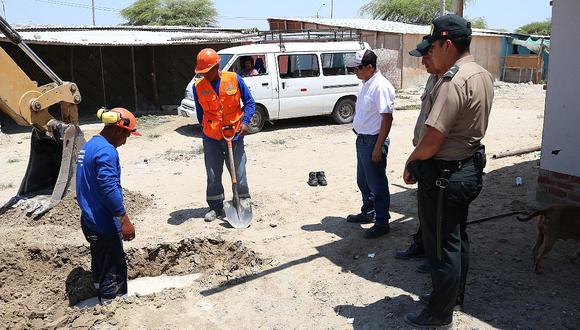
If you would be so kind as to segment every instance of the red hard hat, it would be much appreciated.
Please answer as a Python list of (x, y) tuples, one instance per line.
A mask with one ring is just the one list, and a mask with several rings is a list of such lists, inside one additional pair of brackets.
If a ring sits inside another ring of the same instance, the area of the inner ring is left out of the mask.
[(141, 133), (136, 131), (136, 119), (134, 115), (129, 111), (123, 108), (117, 107), (119, 108), (114, 108), (108, 111), (116, 112), (120, 114), (120, 119), (114, 124), (117, 126), (130, 131), (132, 135), (141, 136)]
[(214, 49), (210, 48), (205, 48), (198, 53), (196, 63), (195, 73), (199, 73), (201, 74), (206, 73), (216, 65), (220, 62), (220, 57)]

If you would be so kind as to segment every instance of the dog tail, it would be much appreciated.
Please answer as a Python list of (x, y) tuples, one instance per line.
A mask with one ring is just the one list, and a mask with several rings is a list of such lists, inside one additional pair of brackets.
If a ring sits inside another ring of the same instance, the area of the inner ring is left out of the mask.
[(524, 222), (536, 217), (536, 216), (543, 215), (544, 215), (546, 210), (538, 210), (528, 215), (523, 217), (517, 216), (516, 218), (520, 221)]

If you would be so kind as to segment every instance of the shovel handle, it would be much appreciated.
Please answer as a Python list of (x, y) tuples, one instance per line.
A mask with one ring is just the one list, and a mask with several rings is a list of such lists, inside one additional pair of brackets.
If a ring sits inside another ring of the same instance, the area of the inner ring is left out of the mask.
[(232, 141), (235, 135), (235, 130), (234, 126), (223, 126), (222, 128), (222, 132), (223, 138), (225, 139), (227, 146), (229, 159), (231, 178), (233, 186), (237, 185), (237, 179), (233, 154), (233, 148)]

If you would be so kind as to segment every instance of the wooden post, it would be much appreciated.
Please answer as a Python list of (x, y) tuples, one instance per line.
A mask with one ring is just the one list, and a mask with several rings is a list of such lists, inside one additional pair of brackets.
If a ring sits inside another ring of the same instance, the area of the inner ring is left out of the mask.
[(464, 1), (462, 0), (454, 0), (454, 11), (456, 15), (463, 17)]
[(73, 83), (74, 82), (76, 81), (74, 73), (74, 46), (70, 46), (70, 79)]
[(446, 8), (446, 1), (444, 0), (440, 0), (440, 5), (439, 16), (443, 16), (445, 14)]
[(133, 82), (134, 102), (134, 108), (135, 112), (138, 112), (138, 104), (137, 87), (137, 83), (136, 74), (135, 63), (134, 48), (135, 47), (131, 46), (131, 54), (132, 74)]
[(161, 110), (161, 106), (160, 104), (158, 88), (156, 74), (156, 63), (155, 50), (155, 46), (152, 46), (152, 63), (151, 61), (152, 66), (152, 70), (151, 75), (153, 87), (154, 99), (157, 108), (156, 111), (157, 111)]
[(103, 106), (107, 106), (106, 88), (105, 81), (104, 63), (102, 51), (102, 46), (99, 46), (99, 47), (100, 67), (101, 71), (102, 93), (103, 91)]

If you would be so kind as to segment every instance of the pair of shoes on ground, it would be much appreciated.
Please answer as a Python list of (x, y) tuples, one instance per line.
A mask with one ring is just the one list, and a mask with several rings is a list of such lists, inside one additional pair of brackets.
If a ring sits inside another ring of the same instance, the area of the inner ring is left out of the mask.
[(415, 314), (411, 313), (407, 314), (404, 318), (405, 322), (415, 328), (424, 329), (434, 329), (432, 328), (441, 329), (451, 329), (452, 321), (452, 314), (442, 319), (435, 317), (428, 312), (427, 309), (423, 309), (419, 314)]
[[(375, 221), (375, 217), (373, 213), (366, 213), (362, 212), (358, 214), (352, 214), (347, 216), (346, 221), (350, 223), (354, 223), (363, 224), (372, 223)], [(390, 232), (390, 226), (378, 226), (375, 224), (370, 228), (365, 230), (363, 237), (365, 238), (372, 239), (380, 237)]]
[(318, 185), (322, 186), (326, 186), (327, 182), (324, 171), (318, 171), (316, 172), (310, 172), (309, 175), (309, 180), (307, 181), (308, 185), (313, 186), (318, 186)]

